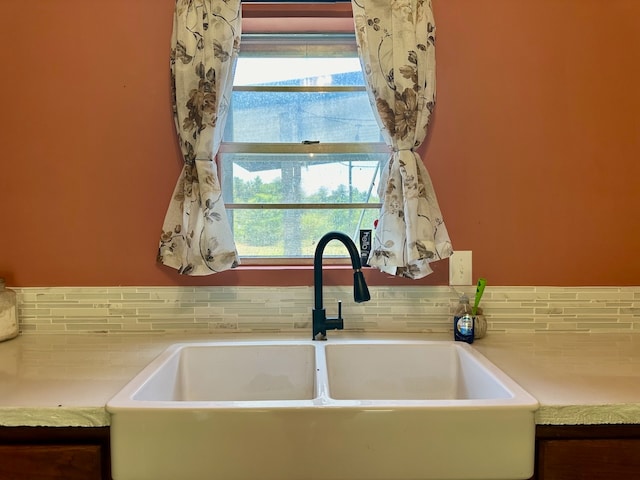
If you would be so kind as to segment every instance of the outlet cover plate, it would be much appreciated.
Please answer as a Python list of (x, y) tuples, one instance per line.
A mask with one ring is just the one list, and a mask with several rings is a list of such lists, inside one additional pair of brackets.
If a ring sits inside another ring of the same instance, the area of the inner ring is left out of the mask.
[(472, 251), (455, 251), (449, 260), (449, 285), (472, 285), (473, 281), (472, 268)]

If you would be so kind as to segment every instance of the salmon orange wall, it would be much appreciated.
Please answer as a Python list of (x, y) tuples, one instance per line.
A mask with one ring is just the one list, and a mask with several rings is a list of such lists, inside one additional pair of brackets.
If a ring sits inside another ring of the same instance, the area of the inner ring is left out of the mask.
[[(438, 100), (430, 134), (423, 151), (455, 249), (473, 251), (474, 276), (485, 276), (492, 285), (640, 285), (640, 195), (638, 185), (640, 177), (640, 38), (640, 1), (631, 0), (433, 0), (437, 24)], [(182, 277), (155, 262), (158, 238), (167, 205), (181, 167), (169, 102), (168, 52), (174, 0), (35, 0), (28, 2), (5, 2), (0, 20), (0, 38), (2, 42), (0, 176), (0, 273), (14, 286), (310, 284), (312, 277), (307, 268), (292, 272), (240, 270), (198, 279)], [(446, 283), (446, 260), (425, 283)], [(400, 282), (371, 274), (375, 282)]]

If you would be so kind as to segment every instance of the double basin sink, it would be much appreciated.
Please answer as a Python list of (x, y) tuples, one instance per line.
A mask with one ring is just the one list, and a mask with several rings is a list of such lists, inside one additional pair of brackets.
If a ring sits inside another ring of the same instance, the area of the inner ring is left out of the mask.
[(259, 480), (325, 480), (522, 479), (531, 477), (533, 468), (536, 400), (473, 348), (460, 342), (409, 340), (343, 340), (331, 338), (328, 342), (288, 341), (178, 343), (171, 346), (145, 368), (106, 405), (111, 415), (112, 471), (114, 480)]

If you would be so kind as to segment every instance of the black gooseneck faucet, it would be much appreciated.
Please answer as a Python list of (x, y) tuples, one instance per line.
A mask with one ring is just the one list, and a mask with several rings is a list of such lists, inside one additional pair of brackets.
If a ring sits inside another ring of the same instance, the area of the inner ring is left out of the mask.
[(341, 302), (338, 303), (338, 316), (335, 318), (327, 318), (325, 310), (323, 306), (323, 278), (322, 263), (323, 253), (326, 246), (331, 240), (339, 240), (347, 249), (351, 259), (352, 266), (354, 270), (354, 302), (361, 303), (370, 300), (370, 294), (363, 274), (361, 270), (361, 261), (355, 245), (351, 238), (345, 234), (337, 231), (333, 231), (324, 235), (319, 241), (316, 247), (314, 259), (314, 308), (312, 314), (312, 340), (326, 340), (326, 330), (343, 329), (344, 325), (343, 319), (341, 315)]

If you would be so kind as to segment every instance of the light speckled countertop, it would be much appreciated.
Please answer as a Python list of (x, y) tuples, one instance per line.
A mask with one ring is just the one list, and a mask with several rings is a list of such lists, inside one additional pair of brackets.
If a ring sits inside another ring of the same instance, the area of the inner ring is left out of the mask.
[[(109, 416), (104, 407), (106, 402), (140, 370), (169, 345), (177, 342), (273, 338), (301, 338), (284, 334), (272, 335), (113, 335), (77, 335), (29, 334), (0, 344), (0, 426), (109, 426)], [(640, 424), (640, 334), (568, 334), (562, 333), (536, 334), (489, 334), (472, 345), (539, 400), (540, 406), (535, 418), (538, 424)], [(449, 340), (448, 336), (428, 334), (361, 334), (345, 332), (331, 333), (343, 337), (366, 338), (409, 338), (435, 340)]]

